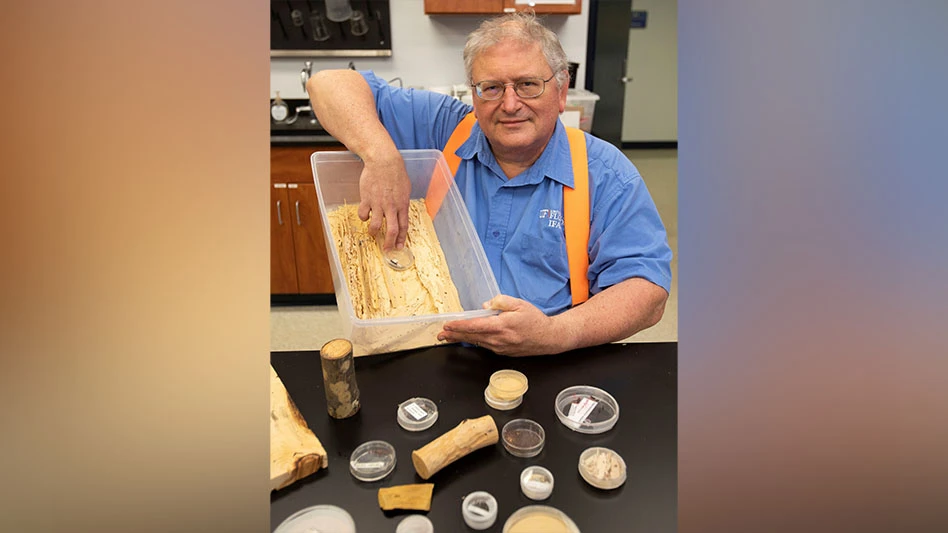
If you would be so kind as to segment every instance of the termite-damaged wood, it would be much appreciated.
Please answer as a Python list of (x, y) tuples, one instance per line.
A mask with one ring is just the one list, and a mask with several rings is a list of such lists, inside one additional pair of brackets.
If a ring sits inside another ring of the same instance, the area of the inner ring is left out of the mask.
[(328, 458), (325, 450), (315, 435), (309, 428), (290, 397), (276, 372), (271, 365), (270, 402), (270, 490), (277, 490), (328, 466)]
[(423, 484), (412, 484), (396, 486), (384, 488), (380, 488), (378, 492), (378, 502), (382, 510), (392, 510), (399, 509), (429, 511), (431, 502), (434, 484), (432, 483), (427, 483)]
[(489, 414), (479, 418), (464, 420), (457, 426), (421, 448), (412, 452), (412, 461), (417, 473), (424, 479), (428, 479), (444, 467), (478, 449), (498, 442), (498, 431), (494, 420)]
[(345, 339), (335, 339), (324, 344), (320, 351), (321, 363), (328, 412), (331, 417), (338, 419), (348, 418), (356, 414), (360, 408), (360, 394), (356, 380), (351, 343)]

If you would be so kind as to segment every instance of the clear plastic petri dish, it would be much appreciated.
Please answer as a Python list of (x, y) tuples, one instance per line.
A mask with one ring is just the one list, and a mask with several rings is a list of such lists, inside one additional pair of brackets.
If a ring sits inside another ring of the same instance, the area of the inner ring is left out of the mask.
[(554, 507), (539, 505), (531, 505), (520, 508), (509, 516), (503, 527), (502, 533), (533, 533), (537, 532), (550, 533), (580, 533), (579, 529), (569, 516)]
[(365, 442), (358, 446), (352, 453), (350, 457), (350, 473), (358, 480), (367, 482), (376, 481), (384, 478), (394, 470), (396, 459), (395, 451), (392, 445), (387, 442), (379, 440)]
[(501, 433), (501, 439), (505, 448), (511, 454), (518, 457), (532, 457), (537, 455), (542, 451), (545, 441), (545, 432), (540, 424), (532, 420), (526, 419), (515, 419), (506, 423), (503, 427)]
[(496, 520), (498, 512), (498, 507), (496, 499), (489, 492), (479, 491), (468, 494), (463, 500), (461, 506), (462, 516), (466, 524), (471, 528), (475, 530), (483, 530), (492, 526)]
[(510, 410), (522, 404), (522, 395), (512, 400), (506, 401), (497, 399), (491, 395), (490, 387), (485, 389), (484, 398), (486, 403), (491, 407), (498, 410)]
[(357, 533), (354, 521), (350, 514), (343, 509), (332, 505), (315, 505), (301, 510), (288, 517), (275, 529), (273, 533), (302, 533), (314, 531), (332, 531), (336, 533)]
[(436, 405), (432, 400), (426, 398), (416, 397), (403, 402), (398, 406), (397, 413), (397, 420), (400, 426), (409, 431), (421, 431), (429, 428), (438, 420), (438, 409)]
[(608, 490), (614, 489), (620, 486), (626, 481), (627, 471), (625, 462), (617, 452), (608, 448), (600, 447), (590, 447), (583, 451), (580, 456), (578, 467), (581, 477), (589, 484), (599, 489)]
[(551, 472), (547, 469), (540, 466), (534, 465), (528, 467), (523, 470), (520, 476), (520, 483), (521, 489), (525, 496), (533, 500), (543, 500), (547, 498), (551, 495), (554, 485), (554, 478)]
[(492, 374), (489, 380), (489, 390), (492, 397), (497, 400), (502, 401), (510, 401), (522, 397), (526, 392), (528, 388), (528, 378), (522, 373), (515, 370), (500, 370)]
[(425, 516), (416, 514), (412, 514), (400, 521), (396, 528), (395, 533), (434, 533), (434, 528), (432, 522)]
[(599, 388), (585, 385), (567, 387), (559, 393), (555, 400), (555, 409), (557, 417), (563, 425), (577, 432), (588, 434), (596, 434), (606, 432), (614, 427), (619, 417), (619, 406), (614, 397), (607, 392)]

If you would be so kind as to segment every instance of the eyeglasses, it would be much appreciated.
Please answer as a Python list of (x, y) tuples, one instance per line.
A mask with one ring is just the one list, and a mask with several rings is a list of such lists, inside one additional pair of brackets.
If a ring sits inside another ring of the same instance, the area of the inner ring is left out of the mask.
[(545, 90), (545, 86), (555, 75), (555, 73), (545, 80), (541, 78), (525, 78), (512, 83), (502, 83), (499, 81), (487, 80), (471, 85), (478, 97), (484, 100), (490, 101), (502, 98), (508, 86), (513, 86), (515, 93), (522, 98), (535, 98), (541, 96)]

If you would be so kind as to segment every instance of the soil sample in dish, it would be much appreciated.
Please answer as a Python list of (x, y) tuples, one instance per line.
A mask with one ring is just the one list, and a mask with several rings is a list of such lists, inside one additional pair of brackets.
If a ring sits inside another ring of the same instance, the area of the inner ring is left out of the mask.
[[(406, 246), (415, 258), (408, 268), (397, 270), (389, 266), (377, 241), (368, 231), (368, 223), (358, 219), (358, 205), (343, 205), (327, 213), (334, 244), (338, 253), (356, 316), (361, 319), (387, 318), (459, 312), (463, 311), (456, 286), (451, 279), (446, 260), (431, 219), (427, 213), (423, 199), (415, 199), (409, 203), (409, 224)], [(380, 231), (385, 232), (384, 224)]]

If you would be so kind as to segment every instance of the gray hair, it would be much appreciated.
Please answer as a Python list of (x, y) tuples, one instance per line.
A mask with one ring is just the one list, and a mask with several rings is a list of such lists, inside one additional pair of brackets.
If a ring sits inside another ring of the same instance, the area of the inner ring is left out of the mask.
[(551, 30), (541, 24), (533, 12), (515, 12), (488, 19), (469, 35), (463, 51), (465, 70), (469, 83), (473, 83), (472, 74), (473, 63), (478, 56), (493, 46), (505, 40), (512, 40), (524, 43), (534, 43), (539, 44), (548, 65), (554, 74), (559, 89), (568, 81), (568, 59), (556, 34)]

